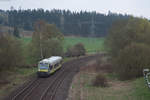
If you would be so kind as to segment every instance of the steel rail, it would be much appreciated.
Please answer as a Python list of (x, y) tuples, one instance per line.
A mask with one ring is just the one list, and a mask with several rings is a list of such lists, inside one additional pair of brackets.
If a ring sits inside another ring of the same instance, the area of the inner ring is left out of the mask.
[(19, 92), (14, 96), (13, 96), (11, 100), (17, 100), (15, 99), (23, 93), (36, 82), (37, 82), (38, 78), (37, 78), (31, 82), (29, 82), (31, 83), (26, 86)]
[[(61, 73), (59, 73), (51, 83), (45, 90), (42, 95), (41, 94), (40, 100), (46, 100), (43, 98), (45, 98), (50, 88), (53, 87), (54, 84), (55, 86), (58, 82), (60, 78), (61, 79), (61, 77), (66, 74), (64, 72), (67, 70), (63, 69), (65, 70), (61, 71)], [(61, 80), (60, 80), (60, 81), (61, 81)], [(56, 84), (55, 84), (55, 83), (56, 83)]]

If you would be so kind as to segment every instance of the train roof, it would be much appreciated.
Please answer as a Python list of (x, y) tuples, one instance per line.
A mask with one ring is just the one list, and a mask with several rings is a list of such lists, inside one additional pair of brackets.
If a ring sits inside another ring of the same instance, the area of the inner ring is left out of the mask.
[(58, 56), (52, 56), (52, 57), (45, 59), (42, 60), (38, 63), (48, 63), (52, 65), (53, 65), (61, 61), (62, 59), (62, 57)]

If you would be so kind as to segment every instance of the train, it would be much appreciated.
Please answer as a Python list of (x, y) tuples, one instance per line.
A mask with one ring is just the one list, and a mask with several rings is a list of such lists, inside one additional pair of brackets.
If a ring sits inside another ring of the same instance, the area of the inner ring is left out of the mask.
[(52, 57), (45, 59), (42, 60), (38, 62), (38, 69), (37, 73), (38, 77), (47, 77), (54, 73), (62, 67), (62, 57), (60, 56), (52, 56)]

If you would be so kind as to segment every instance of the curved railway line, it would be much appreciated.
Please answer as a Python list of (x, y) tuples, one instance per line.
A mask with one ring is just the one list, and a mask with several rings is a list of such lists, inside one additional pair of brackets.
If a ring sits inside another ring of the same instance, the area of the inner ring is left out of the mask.
[[(40, 97), (40, 99), (38, 100), (53, 100), (55, 95), (57, 91), (57, 90), (65, 78), (68, 73), (64, 73), (69, 69), (71, 68), (69, 68), (61, 70), (60, 74), (59, 72), (54, 78), (56, 79), (53, 79), (44, 91)], [(32, 92), (36, 92), (35, 89), (36, 88), (41, 84), (43, 83), (41, 82), (45, 80), (45, 77), (44, 79), (40, 78), (37, 78), (31, 82), (20, 91), (10, 99), (13, 100), (29, 100), (30, 96)]]
[(63, 81), (68, 73), (65, 73), (66, 70), (64, 70), (56, 77), (55, 78), (53, 81), (46, 89), (43, 93), (40, 99), (41, 100), (49, 100), (47, 99), (52, 100), (53, 100), (56, 94), (57, 90), (61, 85), (63, 82)]
[[(60, 89), (61, 87), (65, 87), (64, 81), (67, 81), (64, 79), (67, 79), (72, 80), (73, 76), (78, 72), (79, 68), (80, 67), (87, 63), (90, 60), (98, 56), (99, 55), (94, 55), (96, 56), (91, 56), (85, 57), (78, 59), (77, 59), (64, 63), (61, 69), (56, 72), (55, 74), (50, 76), (51, 77), (45, 78), (36, 78), (32, 81), (30, 82), (21, 89), (17, 91), (14, 91), (14, 94), (9, 96), (8, 98), (4, 99), (5, 100), (60, 100), (60, 99), (55, 99), (56, 96), (58, 98), (57, 93)], [(69, 92), (61, 90), (63, 91), (60, 92), (65, 92), (66, 97), (62, 96), (61, 100), (65, 100), (66, 100), (67, 94)], [(61, 97), (60, 94), (59, 97)], [(65, 86), (68, 87), (70, 86)]]
[(25, 100), (26, 98), (29, 94), (30, 93), (38, 86), (40, 85), (40, 83), (39, 79), (36, 78), (36, 79), (31, 82), (19, 92), (13, 97), (12, 96), (12, 100), (22, 100), (20, 99)]

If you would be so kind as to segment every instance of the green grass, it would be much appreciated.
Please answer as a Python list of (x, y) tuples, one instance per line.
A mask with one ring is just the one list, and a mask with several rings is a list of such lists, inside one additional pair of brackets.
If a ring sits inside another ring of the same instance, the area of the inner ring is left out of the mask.
[(136, 97), (136, 100), (150, 100), (150, 90), (146, 84), (144, 78), (140, 78), (136, 80), (133, 82), (134, 87), (133, 85), (134, 88), (132, 89), (134, 89), (133, 96)]
[[(70, 47), (78, 43), (83, 43), (87, 52), (89, 53), (102, 51), (106, 50), (104, 48), (104, 42), (105, 38), (98, 38), (84, 37), (65, 37), (64, 40), (64, 44), (63, 42), (64, 46), (64, 51), (66, 51), (68, 47)], [(31, 40), (31, 38), (24, 38), (22, 39), (25, 44), (29, 43)]]
[(22, 38), (22, 39), (25, 44), (29, 43), (32, 39), (33, 38)]
[(74, 45), (78, 43), (83, 43), (87, 52), (89, 53), (92, 52), (104, 51), (104, 42), (105, 38), (94, 38), (86, 37), (88, 38), (84, 37), (65, 37), (64, 42), (64, 50), (66, 51), (67, 48)]

